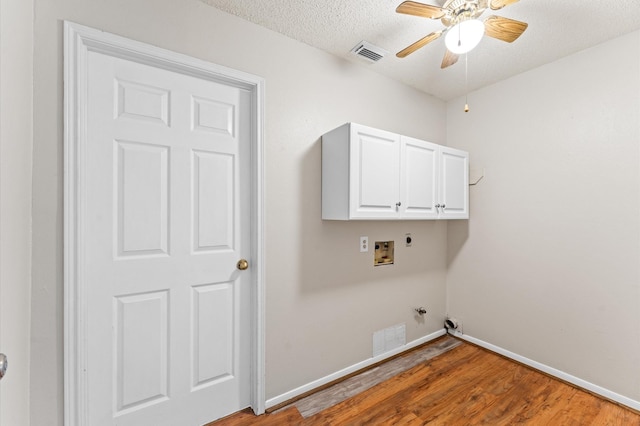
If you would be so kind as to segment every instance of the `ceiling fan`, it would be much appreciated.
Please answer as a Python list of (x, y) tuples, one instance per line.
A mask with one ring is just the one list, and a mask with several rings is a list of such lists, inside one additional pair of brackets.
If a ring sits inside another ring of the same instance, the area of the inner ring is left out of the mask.
[(498, 10), (516, 2), (519, 0), (446, 0), (442, 7), (425, 4), (413, 1), (405, 1), (397, 7), (396, 12), (415, 16), (441, 20), (446, 28), (431, 33), (397, 53), (396, 57), (403, 58), (436, 39), (446, 33), (445, 42), (447, 49), (441, 65), (443, 69), (458, 62), (459, 54), (466, 53), (476, 46), (484, 34), (491, 37), (510, 43), (516, 40), (528, 27), (527, 23), (494, 15), (490, 16), (483, 21), (478, 19), (487, 9)]

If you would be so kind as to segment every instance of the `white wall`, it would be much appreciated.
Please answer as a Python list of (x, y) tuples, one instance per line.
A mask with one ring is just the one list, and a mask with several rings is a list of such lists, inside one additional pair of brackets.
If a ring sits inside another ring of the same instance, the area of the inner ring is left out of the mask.
[(484, 167), (487, 175), (471, 190), (471, 220), (448, 225), (448, 312), (463, 321), (464, 333), (565, 372), (635, 400), (640, 400), (640, 261), (640, 32), (636, 32), (477, 91), (469, 96), (471, 113), (462, 112), (463, 98), (448, 103), (447, 143), (470, 151), (472, 167)]
[(5, 377), (0, 382), (0, 425), (29, 425), (29, 363), (30, 309), (31, 229), (32, 118), (33, 44), (33, 3), (29, 1), (0, 0), (0, 352), (7, 354), (9, 368)]
[[(69, 20), (262, 76), (266, 79), (266, 198), (267, 394), (268, 399), (372, 356), (372, 332), (405, 321), (408, 342), (440, 329), (445, 310), (446, 222), (343, 223), (320, 220), (321, 168), (320, 136), (348, 120), (444, 144), (446, 107), (442, 102), (387, 79), (363, 67), (345, 62), (308, 46), (223, 13), (196, 0), (35, 0), (34, 159), (33, 288), (31, 406), (32, 424), (62, 424), (62, 324), (62, 175), (62, 20)], [(358, 237), (401, 240), (408, 231), (414, 235), (413, 248), (397, 248), (397, 265), (373, 269), (373, 254), (359, 254)], [(417, 322), (412, 309), (422, 304), (430, 311), (424, 323)]]

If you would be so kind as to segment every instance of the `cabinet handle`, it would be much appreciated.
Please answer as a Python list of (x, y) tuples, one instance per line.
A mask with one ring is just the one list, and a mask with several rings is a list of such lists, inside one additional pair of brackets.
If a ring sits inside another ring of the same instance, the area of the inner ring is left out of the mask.
[(398, 207), (402, 206), (401, 205), (401, 202), (397, 202), (396, 205)]
[(446, 204), (442, 204), (442, 206), (441, 206), (443, 210), (444, 210), (446, 206), (444, 205)]
[(440, 207), (440, 204), (436, 204), (435, 207), (437, 211)]

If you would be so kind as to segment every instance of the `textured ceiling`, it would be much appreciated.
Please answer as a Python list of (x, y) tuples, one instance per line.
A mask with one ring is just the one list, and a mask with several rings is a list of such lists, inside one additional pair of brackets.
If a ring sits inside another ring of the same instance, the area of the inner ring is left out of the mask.
[[(462, 56), (456, 65), (442, 70), (440, 66), (445, 50), (443, 37), (422, 48), (402, 60), (394, 54), (426, 35), (443, 27), (441, 21), (398, 14), (394, 11), (402, 0), (201, 0), (209, 5), (363, 66), (444, 100), (452, 99), (465, 93), (465, 62)], [(640, 28), (640, 0), (522, 0), (499, 11), (486, 10), (481, 19), (493, 14), (527, 22), (529, 26), (522, 36), (512, 44), (485, 37), (477, 48), (468, 54), (468, 90), (472, 91)], [(349, 53), (362, 39), (388, 51), (388, 55), (376, 63), (371, 64)], [(443, 0), (432, 0), (423, 3), (442, 5)]]

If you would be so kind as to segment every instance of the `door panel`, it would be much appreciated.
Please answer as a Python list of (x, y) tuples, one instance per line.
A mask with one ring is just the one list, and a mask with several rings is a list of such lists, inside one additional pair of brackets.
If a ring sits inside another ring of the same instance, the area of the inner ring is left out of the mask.
[(117, 110), (116, 118), (129, 118), (135, 120), (144, 120), (168, 126), (169, 98), (170, 92), (165, 88), (155, 87), (140, 83), (116, 79), (117, 89), (117, 100), (116, 104)]
[(119, 256), (168, 254), (168, 244), (169, 190), (168, 183), (169, 161), (169, 147), (129, 142), (116, 141), (115, 146), (117, 151), (115, 168), (117, 177), (116, 195), (118, 252)]
[(448, 147), (441, 147), (441, 161), (440, 168), (441, 190), (440, 203), (445, 205), (445, 208), (441, 210), (440, 218), (445, 219), (466, 219), (469, 217), (468, 196), (468, 186), (469, 180), (468, 171), (469, 167), (468, 162), (468, 153)]
[(437, 212), (435, 208), (437, 197), (438, 146), (422, 140), (401, 136), (401, 182), (400, 187), (403, 192), (402, 197), (401, 218), (430, 219), (437, 217)]
[(233, 283), (228, 282), (199, 286), (192, 289), (193, 305), (194, 337), (192, 341), (193, 367), (192, 389), (208, 385), (214, 382), (233, 379), (234, 374), (233, 333), (233, 322), (229, 319), (233, 318), (234, 302), (234, 292)]
[(169, 390), (168, 363), (169, 322), (168, 291), (159, 291), (114, 298), (114, 312), (115, 348), (115, 411), (116, 415), (129, 410), (162, 402), (167, 399)]
[(397, 217), (397, 208), (396, 204), (399, 200), (399, 136), (385, 131), (358, 126), (351, 138), (351, 157), (357, 160), (351, 165), (350, 191), (356, 195), (351, 197), (351, 218)]
[(88, 353), (87, 368), (89, 424), (148, 425), (199, 425), (249, 406), (250, 324), (248, 274), (235, 269), (239, 258), (249, 258), (249, 190), (249, 122), (246, 118), (251, 102), (249, 93), (241, 89), (93, 52), (88, 62), (87, 144), (85, 154), (85, 244)]
[(215, 250), (233, 250), (234, 246), (233, 224), (234, 218), (234, 192), (230, 189), (235, 187), (234, 178), (234, 157), (230, 155), (203, 151), (194, 151), (192, 160), (193, 168), (193, 180), (192, 185), (194, 189), (193, 206), (192, 210), (193, 214), (192, 222), (194, 226), (194, 251), (203, 252)]

